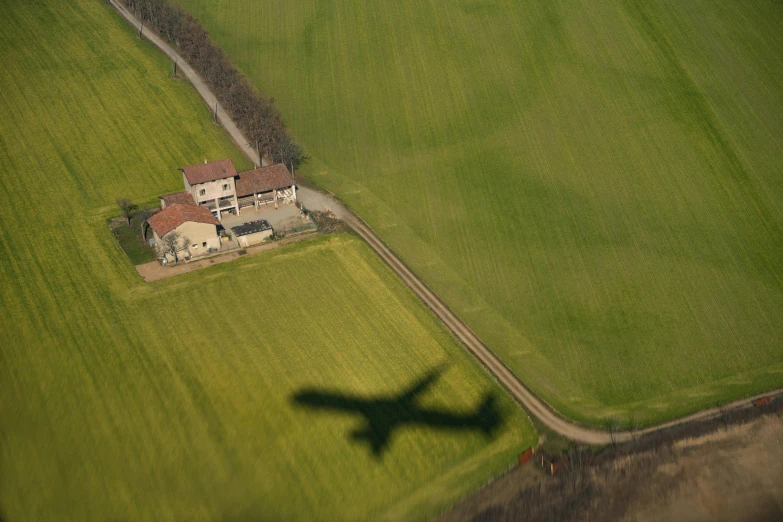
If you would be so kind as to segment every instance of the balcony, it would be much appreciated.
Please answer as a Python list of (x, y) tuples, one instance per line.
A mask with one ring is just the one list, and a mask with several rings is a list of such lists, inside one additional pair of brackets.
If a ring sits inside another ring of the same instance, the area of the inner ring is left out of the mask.
[(216, 205), (215, 200), (211, 200), (203, 201), (199, 202), (199, 206), (205, 207), (211, 211), (214, 211), (218, 209), (223, 209), (235, 207), (234, 203), (233, 198), (222, 198), (218, 200)]

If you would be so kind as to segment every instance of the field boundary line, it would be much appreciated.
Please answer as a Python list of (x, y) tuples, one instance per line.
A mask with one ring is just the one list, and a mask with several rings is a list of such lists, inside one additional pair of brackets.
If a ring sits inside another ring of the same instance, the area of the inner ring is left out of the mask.
[[(319, 197), (328, 199), (335, 216), (344, 220), (441, 321), (460, 342), (508, 392), (518, 403), (550, 429), (573, 441), (596, 445), (633, 441), (638, 437), (686, 423), (712, 419), (729, 411), (753, 407), (753, 400), (764, 397), (779, 397), (783, 395), (783, 387), (709, 408), (643, 429), (612, 432), (585, 426), (563, 416), (548, 403), (533, 393), (473, 331), (455, 315), (427, 285), (407, 267), (392, 250), (372, 229), (362, 218), (342, 204), (334, 194), (330, 196), (312, 189), (301, 187), (298, 191), (303, 200)], [(246, 156), (258, 165), (264, 164), (258, 155), (199, 75), (173, 48), (149, 29), (143, 36), (178, 64), (178, 68), (193, 85), (210, 108), (217, 106), (218, 120)], [(138, 28), (142, 23), (118, 0), (107, 0), (131, 26)], [(306, 207), (316, 209), (322, 205), (310, 203)]]

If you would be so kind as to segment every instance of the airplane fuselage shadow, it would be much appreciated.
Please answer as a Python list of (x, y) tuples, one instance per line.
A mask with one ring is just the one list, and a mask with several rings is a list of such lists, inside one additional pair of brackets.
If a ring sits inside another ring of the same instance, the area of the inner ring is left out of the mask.
[(350, 439), (367, 444), (372, 454), (378, 457), (388, 448), (395, 432), (407, 426), (423, 426), (440, 431), (480, 431), (490, 438), (503, 423), (503, 417), (497, 408), (494, 394), (487, 394), (472, 413), (460, 413), (444, 409), (423, 407), (418, 404), (418, 397), (435, 382), (443, 372), (443, 366), (430, 372), (397, 395), (389, 397), (364, 398), (328, 390), (302, 389), (291, 397), (292, 402), (301, 407), (363, 417), (365, 422), (363, 427), (348, 434)]

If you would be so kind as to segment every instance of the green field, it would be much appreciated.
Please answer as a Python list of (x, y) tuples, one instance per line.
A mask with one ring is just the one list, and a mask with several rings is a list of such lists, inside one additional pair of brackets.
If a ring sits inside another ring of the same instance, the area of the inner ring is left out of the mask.
[[(186, 82), (169, 78), (170, 62), (144, 42), (103, 1), (40, 1), (0, 3), (0, 289), (0, 517), (4, 520), (100, 521), (109, 520), (154, 521), (408, 519), (429, 516), (513, 461), (515, 453), (536, 440), (531, 423), (365, 244), (350, 235), (327, 236), (151, 284), (144, 284), (106, 225), (119, 195), (143, 202), (182, 187), (177, 167), (209, 158), (232, 157), (239, 168), (249, 167)], [(444, 361), (451, 364), (422, 397), (422, 405), (468, 415), (487, 393), (494, 394), (504, 425), (491, 439), (476, 431), (434, 431), (420, 426), (395, 430), (389, 448), (376, 459), (350, 436), (363, 425), (358, 418), (303, 409), (291, 401), (303, 388), (330, 389), (369, 398), (400, 392)]]
[(503, 1), (391, 2), (304, 0), (235, 1), (181, 0), (264, 93), (274, 96), (288, 122), (313, 159), (303, 172), (340, 196), (368, 222), (531, 388), (567, 415), (588, 422), (650, 423), (783, 384), (783, 30), (781, 2), (724, 0)]

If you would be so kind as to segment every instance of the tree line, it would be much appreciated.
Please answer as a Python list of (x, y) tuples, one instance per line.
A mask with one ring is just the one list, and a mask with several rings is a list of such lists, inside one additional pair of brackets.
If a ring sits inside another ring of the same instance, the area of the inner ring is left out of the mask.
[(288, 134), (281, 114), (274, 104), (274, 99), (263, 95), (254, 90), (247, 79), (232, 64), (223, 50), (209, 38), (208, 33), (196, 19), (180, 7), (172, 4), (167, 0), (124, 0), (125, 5), (132, 10), (141, 21), (155, 29), (161, 37), (178, 47), (180, 53), (191, 66), (199, 73), (215, 94), (223, 107), (235, 121), (238, 127), (257, 149), (261, 157), (269, 157), (274, 162), (296, 167), (304, 160), (303, 150)]

